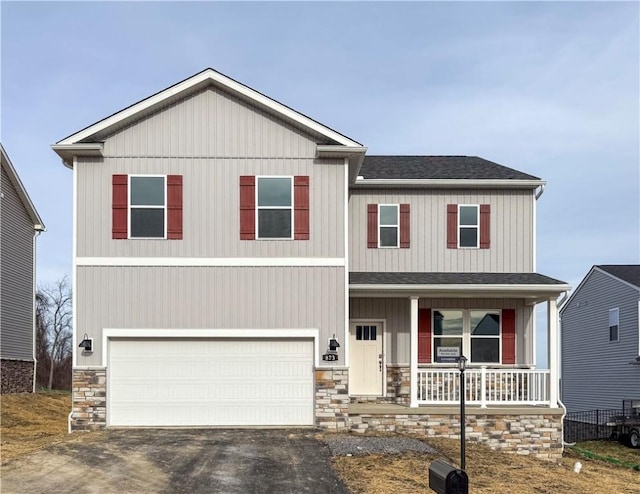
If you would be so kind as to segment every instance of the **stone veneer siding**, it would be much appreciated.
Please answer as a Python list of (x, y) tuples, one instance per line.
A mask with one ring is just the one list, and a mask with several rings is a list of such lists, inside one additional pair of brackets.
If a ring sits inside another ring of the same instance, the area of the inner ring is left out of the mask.
[(86, 431), (102, 429), (106, 427), (106, 369), (73, 369), (72, 396), (72, 412), (70, 428), (74, 431)]
[[(466, 414), (466, 426), (465, 433), (467, 441), (473, 441), (485, 444), (495, 450), (526, 455), (532, 455), (538, 458), (553, 460), (560, 460), (563, 451), (562, 438), (562, 415), (549, 413), (508, 415), (508, 414), (474, 414)], [(350, 415), (349, 420), (349, 428), (358, 433), (377, 431), (420, 434), (429, 437), (442, 437), (456, 439), (460, 439), (460, 415), (432, 413), (428, 414), (379, 414), (363, 413)]]
[(317, 426), (325, 429), (332, 430), (346, 429), (349, 417), (348, 412), (350, 399), (348, 393), (348, 369), (344, 368), (326, 368), (315, 370), (315, 420)]
[(409, 397), (410, 393), (410, 368), (407, 366), (402, 366), (388, 365), (386, 371), (386, 396), (382, 397), (356, 396), (351, 397), (350, 400), (353, 403), (388, 403), (408, 405), (410, 401)]
[(0, 363), (0, 372), (1, 378), (0, 389), (0, 393), (29, 393), (33, 392), (34, 380), (34, 361), (2, 359)]

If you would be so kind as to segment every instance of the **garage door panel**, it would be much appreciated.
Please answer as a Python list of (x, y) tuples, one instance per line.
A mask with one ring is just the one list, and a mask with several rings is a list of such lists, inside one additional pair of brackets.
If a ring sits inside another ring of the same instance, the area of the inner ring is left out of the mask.
[(313, 342), (309, 340), (170, 340), (116, 339), (109, 342), (109, 397), (109, 425), (151, 426), (264, 425), (313, 425)]

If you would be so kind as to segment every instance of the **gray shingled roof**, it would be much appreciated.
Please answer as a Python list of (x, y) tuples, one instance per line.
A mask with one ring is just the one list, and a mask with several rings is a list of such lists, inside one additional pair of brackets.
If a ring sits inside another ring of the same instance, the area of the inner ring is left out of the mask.
[(497, 179), (520, 180), (540, 180), (539, 178), (475, 156), (365, 156), (364, 161), (360, 170), (360, 175), (367, 179)]
[(640, 265), (597, 265), (596, 267), (612, 275), (636, 286), (640, 288)]
[(536, 273), (466, 273), (444, 272), (349, 272), (349, 284), (366, 285), (388, 284), (393, 285), (405, 284), (430, 285), (467, 284), (504, 285), (551, 285), (566, 284), (565, 282)]

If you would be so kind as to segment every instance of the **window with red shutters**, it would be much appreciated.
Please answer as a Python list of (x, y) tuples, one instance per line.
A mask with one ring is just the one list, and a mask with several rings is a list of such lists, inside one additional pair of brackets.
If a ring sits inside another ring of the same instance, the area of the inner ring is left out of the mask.
[[(490, 204), (474, 205), (469, 205), (447, 204), (447, 249), (456, 249), (460, 247), (486, 249), (490, 248)], [(459, 209), (462, 208), (463, 212), (472, 214), (472, 221), (461, 219)]]
[(129, 175), (120, 174), (112, 176), (112, 239), (145, 238), (166, 238), (172, 240), (183, 238), (183, 190), (182, 175), (148, 175)]

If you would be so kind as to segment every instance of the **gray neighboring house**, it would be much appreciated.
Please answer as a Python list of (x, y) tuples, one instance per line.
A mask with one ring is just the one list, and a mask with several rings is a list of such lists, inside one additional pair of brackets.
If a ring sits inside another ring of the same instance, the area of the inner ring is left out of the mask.
[(0, 237), (1, 264), (0, 269), (0, 338), (1, 360), (1, 393), (33, 392), (35, 383), (35, 314), (34, 316), (36, 237), (45, 227), (5, 150), (0, 143), (1, 162)]
[(640, 265), (594, 265), (572, 295), (563, 305), (560, 311), (561, 323), (561, 353), (562, 401), (570, 412), (600, 409), (621, 409), (623, 399), (640, 399)]

